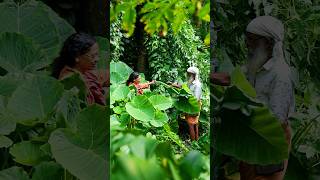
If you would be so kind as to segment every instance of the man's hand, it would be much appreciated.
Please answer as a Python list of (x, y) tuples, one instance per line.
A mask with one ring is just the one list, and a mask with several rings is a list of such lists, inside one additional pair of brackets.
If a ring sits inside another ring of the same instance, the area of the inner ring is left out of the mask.
[(171, 83), (171, 86), (178, 88), (179, 88), (183, 87), (177, 83)]
[(217, 72), (219, 73), (211, 73), (210, 76), (210, 81), (214, 84), (219, 85), (226, 86), (230, 85), (230, 77), (227, 73), (221, 72)]

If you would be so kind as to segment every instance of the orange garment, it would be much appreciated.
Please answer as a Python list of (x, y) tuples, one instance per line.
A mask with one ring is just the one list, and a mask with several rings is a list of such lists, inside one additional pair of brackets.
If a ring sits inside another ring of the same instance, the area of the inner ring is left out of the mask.
[(130, 86), (132, 84), (136, 87), (137, 91), (138, 96), (139, 95), (143, 94), (143, 89), (149, 88), (150, 86), (150, 84), (148, 83), (129, 83)]
[(198, 124), (198, 122), (199, 116), (197, 115), (191, 115), (187, 114), (185, 117), (188, 124), (194, 124), (192, 125), (197, 124)]
[(96, 103), (102, 105), (106, 105), (106, 102), (104, 94), (105, 94), (104, 89), (103, 91), (102, 85), (99, 81), (99, 79), (95, 73), (90, 71), (83, 73), (80, 72), (75, 69), (65, 66), (61, 71), (59, 76), (59, 80), (63, 79), (65, 77), (70, 74), (78, 72), (82, 77), (84, 79), (85, 85), (86, 85), (88, 94), (87, 95), (87, 103), (90, 105)]

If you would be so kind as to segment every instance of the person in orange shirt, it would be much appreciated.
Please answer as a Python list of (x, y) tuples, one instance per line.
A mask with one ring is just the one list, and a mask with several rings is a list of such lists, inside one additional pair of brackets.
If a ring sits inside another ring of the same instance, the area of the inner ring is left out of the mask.
[(129, 78), (126, 83), (128, 87), (129, 86), (132, 84), (136, 87), (137, 91), (138, 96), (139, 95), (143, 94), (143, 89), (146, 89), (150, 87), (150, 85), (155, 83), (157, 81), (153, 80), (149, 82), (144, 83), (140, 83), (141, 79), (139, 73), (137, 72), (132, 72), (129, 77)]

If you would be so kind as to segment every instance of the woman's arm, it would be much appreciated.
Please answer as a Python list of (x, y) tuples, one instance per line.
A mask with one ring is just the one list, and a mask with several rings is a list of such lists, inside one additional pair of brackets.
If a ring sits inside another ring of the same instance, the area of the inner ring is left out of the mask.
[(139, 88), (144, 89), (149, 88), (151, 84), (154, 84), (155, 82), (155, 80), (152, 80), (152, 81), (144, 83), (141, 83), (139, 84)]

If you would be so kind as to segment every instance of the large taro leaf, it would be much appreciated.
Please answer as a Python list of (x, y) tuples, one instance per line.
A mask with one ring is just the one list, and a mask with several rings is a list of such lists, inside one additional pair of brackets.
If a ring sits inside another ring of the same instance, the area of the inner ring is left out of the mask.
[(177, 100), (174, 102), (174, 106), (179, 110), (186, 113), (193, 114), (197, 114), (200, 110), (199, 104), (197, 100), (194, 96), (179, 96)]
[(55, 79), (50, 77), (44, 76), (35, 76), (24, 83), (19, 86), (14, 92), (9, 100), (7, 107), (8, 110), (16, 122), (23, 123), (33, 121), (37, 119), (42, 120), (46, 119), (49, 113), (53, 112), (54, 108), (61, 97), (63, 92), (63, 86)]
[(154, 95), (150, 97), (149, 96), (149, 100), (152, 104), (155, 109), (161, 110), (165, 110), (171, 107), (173, 103), (172, 102), (171, 98), (170, 97), (166, 97), (162, 95)]
[(129, 76), (133, 71), (133, 70), (124, 63), (120, 61), (118, 62), (111, 62), (110, 65), (110, 80), (112, 84), (114, 84), (125, 83)]
[(143, 159), (147, 159), (151, 158), (155, 155), (154, 151), (156, 150), (158, 143), (155, 139), (147, 138), (142, 136), (138, 136), (128, 144), (130, 151), (131, 154), (138, 157)]
[(61, 45), (67, 36), (74, 32), (74, 29), (64, 20), (56, 15), (56, 13), (40, 1), (31, 0), (24, 3), (17, 4), (13, 1), (9, 0), (0, 4), (0, 21), (5, 23), (0, 24), (0, 33), (5, 32), (17, 32), (32, 38), (35, 43), (39, 44), (44, 51), (47, 55), (48, 59), (52, 59), (57, 56)]
[(27, 174), (21, 167), (14, 166), (7, 169), (3, 169), (5, 170), (0, 171), (0, 180), (29, 180), (29, 178)]
[(223, 105), (225, 108), (229, 108), (235, 110), (235, 109), (239, 109), (241, 106), (245, 105), (262, 106), (263, 104), (255, 99), (249, 96), (244, 92), (236, 86), (232, 86), (227, 89), (226, 88), (225, 94), (223, 100)]
[(279, 121), (271, 113), (266, 107), (256, 107), (252, 109), (251, 115), (247, 116), (243, 114), (238, 110), (223, 109), (221, 113), (221, 122), (216, 124), (217, 128), (216, 141), (216, 147), (219, 152), (229, 155), (252, 164), (262, 164), (262, 165), (278, 163), (287, 158), (288, 158), (288, 146), (284, 136), (284, 132)]
[(39, 164), (41, 161), (48, 160), (49, 157), (40, 149), (41, 144), (36, 144), (30, 141), (22, 141), (22, 142), (14, 144), (10, 149), (10, 154), (14, 157), (14, 161), (24, 165), (31, 166)]
[(143, 95), (139, 96), (135, 96), (132, 101), (127, 103), (125, 107), (126, 107), (126, 111), (134, 118), (141, 121), (148, 122), (149, 122), (154, 119), (155, 115), (155, 110), (147, 97)]
[(78, 92), (77, 89), (72, 89), (64, 92), (62, 97), (58, 103), (57, 104), (56, 113), (61, 115), (64, 119), (66, 124), (66, 127), (73, 129), (77, 128), (76, 127), (76, 123), (75, 118), (78, 114), (81, 109), (80, 105), (80, 101), (77, 95)]
[[(114, 158), (116, 161), (113, 174), (112, 172), (112, 179), (120, 180), (125, 179), (134, 179), (138, 180), (143, 179), (166, 179), (165, 175), (156, 158), (156, 152), (158, 151), (158, 147), (159, 143), (155, 139), (147, 138), (143, 136), (134, 136), (130, 134), (126, 134), (128, 135), (120, 136), (116, 139), (118, 140), (112, 143), (114, 149), (120, 150), (120, 152), (117, 152)], [(128, 147), (128, 154), (121, 153), (121, 148), (125, 146)]]
[(110, 97), (111, 95), (110, 99), (111, 97), (111, 102), (119, 101), (124, 99), (127, 98), (128, 95), (130, 91), (129, 87), (124, 84), (119, 84), (121, 85), (112, 85), (110, 88), (111, 92)]
[(54, 25), (52, 28), (53, 28), (58, 32), (57, 37), (58, 35), (59, 43), (56, 45), (60, 48), (58, 48), (59, 50), (62, 46), (65, 40), (72, 34), (76, 32), (74, 28), (64, 19), (60, 17), (59, 16), (56, 12), (46, 5), (40, 1), (35, 2), (32, 4), (37, 5), (42, 8), (45, 9), (48, 14), (50, 19)]
[(20, 34), (14, 33), (4, 33), (0, 35), (0, 66), (4, 69), (9, 72), (33, 72), (39, 69), (44, 67), (48, 64), (48, 60), (40, 48), (34, 44), (31, 40)]
[(122, 153), (117, 156), (116, 162), (116, 166), (114, 171), (112, 174), (112, 180), (124, 180), (128, 179), (133, 180), (139, 180), (146, 179), (159, 180), (168, 179), (167, 175), (158, 163), (156, 158), (146, 159), (140, 158), (136, 156), (131, 155), (127, 155)]
[(58, 164), (54, 162), (43, 162), (36, 166), (35, 165), (35, 170), (32, 175), (32, 180), (52, 180), (63, 179), (63, 168)]
[(14, 118), (9, 114), (5, 112), (1, 112), (0, 110), (0, 135), (8, 135), (16, 129), (16, 122), (12, 120)]
[(26, 74), (15, 73), (11, 73), (4, 76), (0, 76), (0, 95), (8, 97), (10, 97), (15, 90), (19, 85), (20, 84), (25, 80), (26, 80), (25, 75)]
[(13, 141), (12, 143), (12, 140), (5, 136), (1, 135), (0, 136), (0, 148), (4, 148), (3, 147), (7, 148), (12, 145)]
[(162, 112), (158, 110), (155, 113), (155, 115), (154, 120), (153, 118), (151, 122), (150, 120), (150, 124), (153, 126), (157, 127), (161, 127), (166, 123), (167, 123), (169, 119), (166, 113), (164, 112)]
[(87, 88), (84, 80), (80, 74), (81, 73), (74, 73), (64, 77), (61, 81), (61, 82), (64, 86), (64, 89), (69, 90), (75, 87), (77, 88), (79, 92), (78, 93), (80, 99), (84, 101), (86, 100), (87, 92)]
[(105, 180), (108, 176), (107, 172), (108, 166), (107, 154), (108, 152), (108, 144), (107, 146), (109, 128), (107, 118), (107, 111), (104, 107), (97, 105), (92, 105), (80, 112), (76, 118), (77, 124), (77, 131), (73, 132), (68, 129), (58, 129), (53, 132), (49, 138), (49, 142), (53, 156), (56, 160), (59, 163), (73, 175), (82, 180), (88, 180), (92, 179), (99, 180)]
[(198, 151), (191, 151), (181, 160), (180, 165), (180, 172), (186, 172), (182, 174), (183, 179), (193, 179), (199, 177), (200, 173), (204, 171), (205, 169), (205, 161), (203, 155)]
[(241, 71), (241, 69), (238, 65), (233, 71), (231, 75), (231, 83), (235, 86), (242, 90), (244, 92), (249, 96), (253, 98), (257, 97), (256, 96), (256, 92), (255, 90), (250, 84), (247, 80), (245, 76)]

